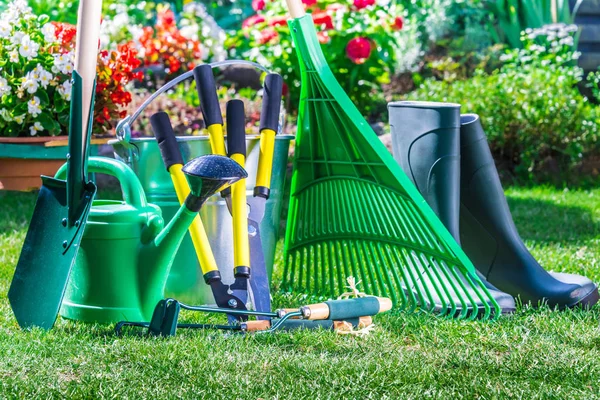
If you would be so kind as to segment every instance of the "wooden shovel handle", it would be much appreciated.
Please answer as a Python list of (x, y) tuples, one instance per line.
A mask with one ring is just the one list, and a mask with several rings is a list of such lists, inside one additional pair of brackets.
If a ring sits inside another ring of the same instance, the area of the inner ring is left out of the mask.
[(286, 0), (287, 5), (291, 16), (293, 18), (298, 18), (303, 17), (306, 13), (303, 4), (301, 0)]
[[(82, 131), (84, 138), (88, 131), (88, 124), (96, 72), (98, 52), (98, 44), (100, 33), (101, 16), (102, 8), (102, 0), (79, 0), (77, 31), (75, 57), (75, 69), (81, 77), (83, 85), (82, 90), (83, 99), (82, 108)], [(85, 146), (87, 141), (83, 140), (83, 146)]]

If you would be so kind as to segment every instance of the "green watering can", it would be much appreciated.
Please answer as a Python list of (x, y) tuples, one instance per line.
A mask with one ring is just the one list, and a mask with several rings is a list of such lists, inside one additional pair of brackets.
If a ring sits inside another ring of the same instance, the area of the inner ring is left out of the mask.
[[(183, 169), (191, 189), (190, 195), (169, 223), (165, 226), (160, 208), (148, 203), (140, 182), (131, 168), (121, 161), (102, 157), (90, 157), (88, 167), (90, 172), (105, 174), (117, 177), (122, 189), (123, 200), (94, 200), (79, 251), (61, 307), (61, 315), (66, 318), (89, 322), (110, 323), (123, 320), (132, 321), (149, 321), (156, 305), (164, 296), (163, 292), (174, 257), (189, 226), (208, 197), (247, 176), (246, 171), (234, 161), (226, 157), (210, 155), (197, 158), (187, 163)], [(67, 169), (65, 164), (56, 174), (56, 178), (64, 178)]]

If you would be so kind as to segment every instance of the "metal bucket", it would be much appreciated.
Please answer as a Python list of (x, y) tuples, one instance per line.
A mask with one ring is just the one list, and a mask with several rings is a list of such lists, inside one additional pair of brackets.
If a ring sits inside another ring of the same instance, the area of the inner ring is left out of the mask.
[[(149, 202), (157, 205), (161, 208), (165, 221), (169, 221), (178, 209), (179, 205), (171, 179), (164, 166), (156, 140), (149, 138), (130, 138), (126, 141), (114, 140), (109, 142), (113, 147), (116, 158), (128, 164), (134, 171), (140, 180)], [(274, 260), (280, 218), (282, 207), (289, 147), (294, 136), (288, 135), (276, 135), (270, 198), (266, 204), (265, 215), (260, 227), (261, 237), (268, 274), (271, 276)], [(188, 233), (184, 239), (173, 263), (168, 279), (165, 295), (192, 304), (214, 304), (211, 290), (204, 282), (193, 244)], [(218, 194), (207, 200), (200, 213), (224, 283), (229, 284), (233, 283), (233, 223), (224, 200)], [(202, 155), (211, 154), (208, 136), (187, 136), (177, 138), (185, 162)], [(255, 182), (260, 149), (259, 136), (247, 136), (247, 157), (246, 166), (249, 176), (247, 180), (247, 196), (252, 197)]]

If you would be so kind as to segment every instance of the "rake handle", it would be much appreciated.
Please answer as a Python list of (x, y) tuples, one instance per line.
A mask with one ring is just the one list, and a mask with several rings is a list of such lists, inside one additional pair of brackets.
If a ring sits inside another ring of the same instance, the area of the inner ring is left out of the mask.
[(301, 0), (286, 0), (287, 5), (291, 16), (293, 18), (299, 18), (303, 17), (306, 13), (303, 4)]

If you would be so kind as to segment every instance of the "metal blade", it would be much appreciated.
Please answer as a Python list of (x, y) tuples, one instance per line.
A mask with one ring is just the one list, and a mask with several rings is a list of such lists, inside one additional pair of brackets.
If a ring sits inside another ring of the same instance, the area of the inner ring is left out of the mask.
[[(252, 272), (250, 280), (250, 297), (256, 311), (271, 311), (270, 287), (260, 232), (260, 223), (264, 217), (266, 204), (266, 199), (259, 197), (253, 197), (249, 202), (250, 211), (249, 215), (248, 226), (249, 231), (250, 257)], [(260, 317), (257, 319), (269, 319)]]

